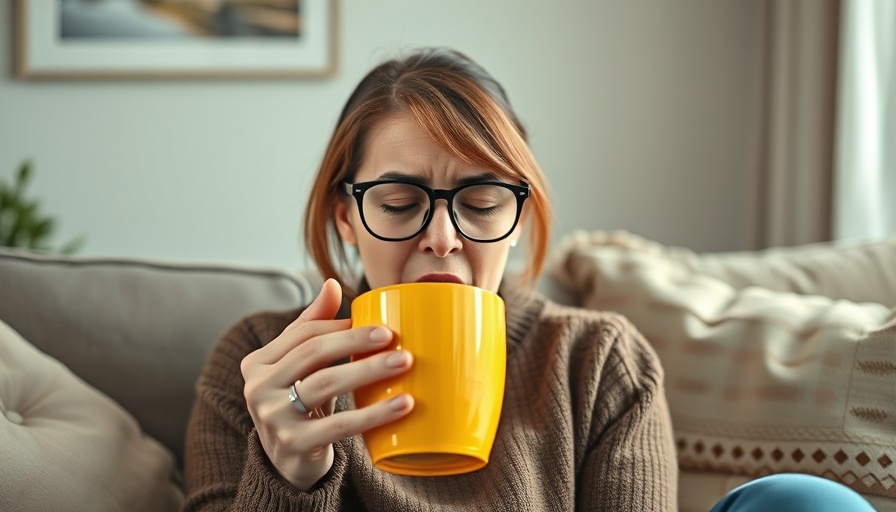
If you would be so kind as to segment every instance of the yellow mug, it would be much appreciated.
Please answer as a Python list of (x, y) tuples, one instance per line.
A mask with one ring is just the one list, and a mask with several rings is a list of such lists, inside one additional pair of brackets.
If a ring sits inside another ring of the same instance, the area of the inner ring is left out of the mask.
[(375, 467), (394, 474), (423, 476), (451, 475), (474, 471), (487, 465), (497, 429), (503, 401), (506, 366), (506, 331), (504, 302), (497, 294), (476, 287), (452, 283), (421, 282), (395, 285), (376, 289), (358, 296), (352, 303), (352, 326), (385, 325), (395, 333), (388, 350), (406, 350), (414, 356), (413, 367), (405, 374), (356, 389), (353, 397), (358, 408), (406, 393), (415, 399), (414, 409), (406, 416), (394, 422), (369, 430), (362, 436)]

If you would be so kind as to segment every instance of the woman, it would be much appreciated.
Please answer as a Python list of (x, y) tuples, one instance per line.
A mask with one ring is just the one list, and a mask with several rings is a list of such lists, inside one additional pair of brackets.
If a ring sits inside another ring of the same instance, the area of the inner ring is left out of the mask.
[[(186, 464), (187, 509), (340, 510), (676, 510), (677, 468), (661, 369), (654, 352), (633, 327), (618, 315), (561, 307), (529, 290), (545, 259), (550, 219), (545, 180), (526, 142), (526, 132), (512, 110), (502, 87), (483, 69), (460, 53), (430, 48), (378, 66), (362, 80), (343, 109), (315, 181), (305, 219), (305, 242), (326, 281), (316, 300), (300, 311), (258, 314), (236, 325), (216, 346), (197, 384), (197, 398), (187, 430)], [(351, 406), (348, 397), (354, 389), (410, 370), (414, 355), (396, 350), (348, 363), (350, 355), (370, 352), (388, 345), (393, 333), (384, 327), (352, 328), (344, 307), (353, 296), (368, 289), (417, 280), (454, 281), (498, 292), (506, 302), (508, 342), (507, 379), (501, 421), (488, 466), (473, 473), (440, 477), (413, 477), (388, 474), (373, 468), (358, 434), (411, 413), (415, 397), (404, 395), (360, 409)], [(509, 253), (523, 235), (528, 226), (529, 258), (521, 284), (502, 279)], [(346, 246), (356, 252), (363, 270), (358, 281), (350, 274)], [(399, 214), (415, 222), (390, 222)]]

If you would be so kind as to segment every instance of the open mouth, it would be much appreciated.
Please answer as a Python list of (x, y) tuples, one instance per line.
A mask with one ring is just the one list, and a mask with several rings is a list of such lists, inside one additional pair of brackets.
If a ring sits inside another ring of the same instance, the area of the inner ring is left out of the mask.
[(419, 278), (416, 282), (444, 282), (451, 283), (464, 284), (462, 280), (457, 276), (453, 274), (441, 273), (430, 273), (432, 274), (427, 274)]

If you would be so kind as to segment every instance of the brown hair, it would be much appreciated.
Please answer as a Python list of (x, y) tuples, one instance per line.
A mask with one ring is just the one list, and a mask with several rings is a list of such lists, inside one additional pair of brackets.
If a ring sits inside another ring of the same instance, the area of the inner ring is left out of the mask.
[(547, 196), (546, 180), (528, 146), (526, 132), (510, 105), (503, 87), (481, 67), (463, 54), (452, 50), (431, 48), (419, 50), (402, 59), (391, 60), (379, 65), (363, 78), (344, 106), (327, 148), (310, 195), (305, 214), (305, 243), (323, 277), (334, 278), (346, 289), (346, 279), (339, 271), (349, 269), (348, 259), (334, 223), (334, 203), (345, 196), (340, 183), (352, 179), (361, 163), (365, 139), (372, 126), (380, 120), (400, 112), (410, 112), (436, 144), (463, 161), (492, 170), (506, 179), (526, 181), (531, 189), (525, 221), (529, 230), (529, 261), (522, 278), (529, 286), (537, 279), (545, 261), (550, 233), (551, 211)]

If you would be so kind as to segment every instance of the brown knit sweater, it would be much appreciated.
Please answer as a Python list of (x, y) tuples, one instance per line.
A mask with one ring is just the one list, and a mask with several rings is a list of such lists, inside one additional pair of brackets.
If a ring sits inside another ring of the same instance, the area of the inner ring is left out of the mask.
[[(668, 409), (662, 386), (662, 372), (656, 355), (632, 325), (618, 315), (559, 306), (535, 294), (521, 292), (503, 286), (501, 292), (507, 307), (508, 346), (506, 388), (500, 423), (488, 466), (475, 472), (456, 476), (418, 477), (392, 475), (373, 468), (359, 436), (335, 444), (335, 465), (312, 492), (297, 491), (277, 476), (263, 451), (245, 404), (239, 363), (244, 356), (276, 337), (299, 312), (257, 314), (240, 322), (217, 343), (197, 384), (197, 396), (187, 432), (185, 469), (188, 510), (340, 511), (345, 510), (421, 511), (450, 510), (523, 511), (663, 511), (676, 509), (677, 471)], [(347, 397), (339, 397), (337, 411), (351, 406)]]

